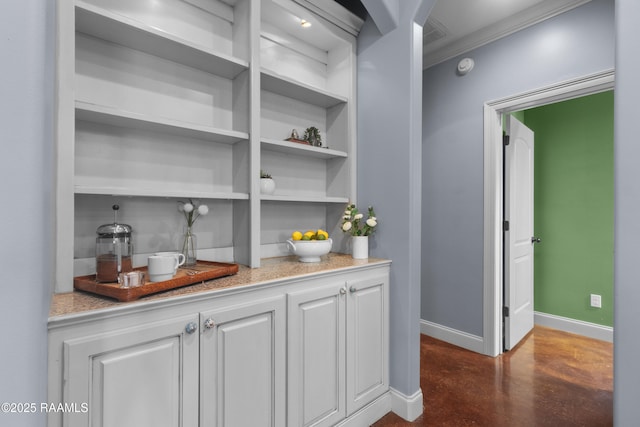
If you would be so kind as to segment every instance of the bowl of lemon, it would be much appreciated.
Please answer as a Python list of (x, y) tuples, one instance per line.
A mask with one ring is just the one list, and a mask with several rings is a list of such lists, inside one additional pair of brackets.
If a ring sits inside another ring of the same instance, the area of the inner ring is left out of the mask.
[(321, 256), (328, 254), (330, 252), (332, 245), (332, 240), (326, 231), (319, 229), (318, 231), (310, 230), (303, 233), (299, 231), (294, 231), (287, 243), (292, 253), (298, 256), (300, 262), (321, 262)]

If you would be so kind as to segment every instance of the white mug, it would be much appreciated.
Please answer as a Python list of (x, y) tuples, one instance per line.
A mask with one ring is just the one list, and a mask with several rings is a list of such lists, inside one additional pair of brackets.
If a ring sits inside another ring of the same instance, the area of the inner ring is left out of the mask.
[[(179, 252), (175, 251), (168, 251), (164, 252), (157, 252), (152, 255), (159, 256), (175, 257), (178, 262), (178, 267), (183, 265), (185, 262), (185, 255)], [(174, 269), (174, 274), (178, 273), (177, 272), (177, 266), (175, 270)]]
[(172, 279), (178, 266), (179, 261), (177, 257), (169, 256), (161, 256), (153, 255), (148, 257), (148, 268), (149, 280), (152, 282), (158, 282)]

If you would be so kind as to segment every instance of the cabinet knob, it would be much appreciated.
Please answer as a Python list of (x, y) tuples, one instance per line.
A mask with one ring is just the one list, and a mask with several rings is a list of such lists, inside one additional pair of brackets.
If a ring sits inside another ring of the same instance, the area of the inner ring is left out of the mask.
[(355, 286), (351, 286), (349, 290), (351, 294), (352, 293), (355, 293), (357, 290)]
[(196, 322), (190, 322), (186, 325), (185, 330), (185, 332), (188, 334), (193, 334), (198, 328), (198, 326)]
[(339, 292), (341, 295), (345, 295), (346, 293), (346, 289), (345, 287), (341, 287)]
[(214, 320), (212, 318), (208, 318), (204, 321), (204, 325), (206, 329), (210, 329), (214, 328), (215, 324)]

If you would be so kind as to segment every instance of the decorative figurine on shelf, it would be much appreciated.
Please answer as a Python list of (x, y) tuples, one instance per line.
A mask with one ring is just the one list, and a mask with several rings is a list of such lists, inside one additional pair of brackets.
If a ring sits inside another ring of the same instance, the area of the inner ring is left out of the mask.
[(289, 138), (285, 139), (285, 141), (293, 142), (303, 144), (309, 145), (309, 143), (308, 141), (299, 139), (299, 135), (296, 129), (293, 129)]
[(322, 141), (321, 137), (320, 132), (316, 127), (310, 127), (305, 130), (305, 131), (303, 139), (309, 143), (311, 145), (317, 147), (321, 147), (322, 145)]

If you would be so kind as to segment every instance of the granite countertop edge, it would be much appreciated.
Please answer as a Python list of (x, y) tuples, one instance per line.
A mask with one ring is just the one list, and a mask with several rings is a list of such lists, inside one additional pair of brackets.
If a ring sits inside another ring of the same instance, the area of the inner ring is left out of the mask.
[(54, 294), (51, 301), (49, 316), (49, 325), (94, 315), (125, 312), (178, 303), (183, 303), (211, 296), (251, 290), (269, 285), (345, 271), (370, 268), (392, 263), (386, 259), (372, 258), (361, 260), (353, 259), (350, 255), (331, 253), (317, 263), (300, 263), (295, 256), (268, 258), (261, 260), (261, 267), (253, 268), (241, 265), (239, 271), (234, 275), (219, 278), (151, 295), (129, 302), (119, 302), (114, 299), (82, 291)]

